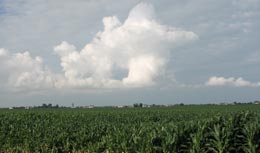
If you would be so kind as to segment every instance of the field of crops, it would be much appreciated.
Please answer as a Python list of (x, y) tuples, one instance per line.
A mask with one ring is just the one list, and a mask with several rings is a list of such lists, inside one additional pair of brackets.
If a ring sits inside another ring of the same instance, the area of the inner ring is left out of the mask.
[(245, 152), (252, 153), (260, 153), (260, 105), (251, 105), (219, 106), (182, 106), (159, 108), (120, 108), (122, 109), (110, 108), (80, 109), (42, 109), (20, 110), (0, 110), (0, 152), (44, 152), (48, 153), (53, 152), (117, 152), (132, 153), (139, 152), (143, 153), (158, 152), (180, 152), (201, 153), (205, 152), (212, 153), (241, 153)]

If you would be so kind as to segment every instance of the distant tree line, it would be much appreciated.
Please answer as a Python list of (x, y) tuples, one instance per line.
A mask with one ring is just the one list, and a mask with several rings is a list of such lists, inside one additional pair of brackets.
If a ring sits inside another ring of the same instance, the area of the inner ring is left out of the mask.
[(137, 103), (133, 104), (133, 107), (137, 107), (135, 108), (139, 107), (141, 108), (142, 106), (143, 108), (143, 103)]
[(38, 108), (59, 108), (60, 106), (58, 104), (54, 105), (53, 106), (50, 102), (49, 104), (44, 103), (40, 106), (35, 107)]

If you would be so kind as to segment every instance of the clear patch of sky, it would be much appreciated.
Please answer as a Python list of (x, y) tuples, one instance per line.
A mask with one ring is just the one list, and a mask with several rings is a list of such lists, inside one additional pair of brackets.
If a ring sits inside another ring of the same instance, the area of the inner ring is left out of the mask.
[(6, 13), (6, 9), (5, 8), (2, 0), (0, 0), (0, 15), (5, 14)]

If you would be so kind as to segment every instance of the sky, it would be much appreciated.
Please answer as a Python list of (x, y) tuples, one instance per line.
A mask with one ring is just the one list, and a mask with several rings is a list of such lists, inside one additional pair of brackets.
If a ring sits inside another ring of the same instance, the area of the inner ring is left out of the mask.
[(73, 102), (75, 106), (94, 105), (98, 106), (117, 105), (130, 105), (141, 102), (147, 104), (196, 104), (230, 102), (244, 102), (260, 100), (260, 42), (260, 0), (185, 0), (181, 1), (175, 0), (57, 0), (18, 0), (14, 1), (6, 0), (0, 0), (0, 107), (25, 106), (35, 106), (48, 103), (70, 106)]

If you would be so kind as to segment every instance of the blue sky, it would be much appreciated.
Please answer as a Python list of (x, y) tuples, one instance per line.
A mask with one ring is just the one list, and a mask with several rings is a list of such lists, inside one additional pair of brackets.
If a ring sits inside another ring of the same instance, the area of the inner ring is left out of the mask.
[(69, 105), (73, 102), (77, 105), (124, 105), (139, 102), (150, 104), (201, 103), (210, 103), (232, 101), (252, 101), (260, 99), (260, 73), (259, 69), (260, 59), (259, 29), (260, 25), (260, 0), (233, 0), (229, 1), (223, 0), (216, 1), (210, 0), (187, 0), (183, 1), (171, 0), (164, 0), (160, 1), (150, 0), (143, 1), (139, 0), (122, 1), (102, 0), (58, 0), (54, 1), (48, 0), (20, 0), (14, 1), (0, 0), (0, 106), (39, 105), (50, 102), (54, 104)]

